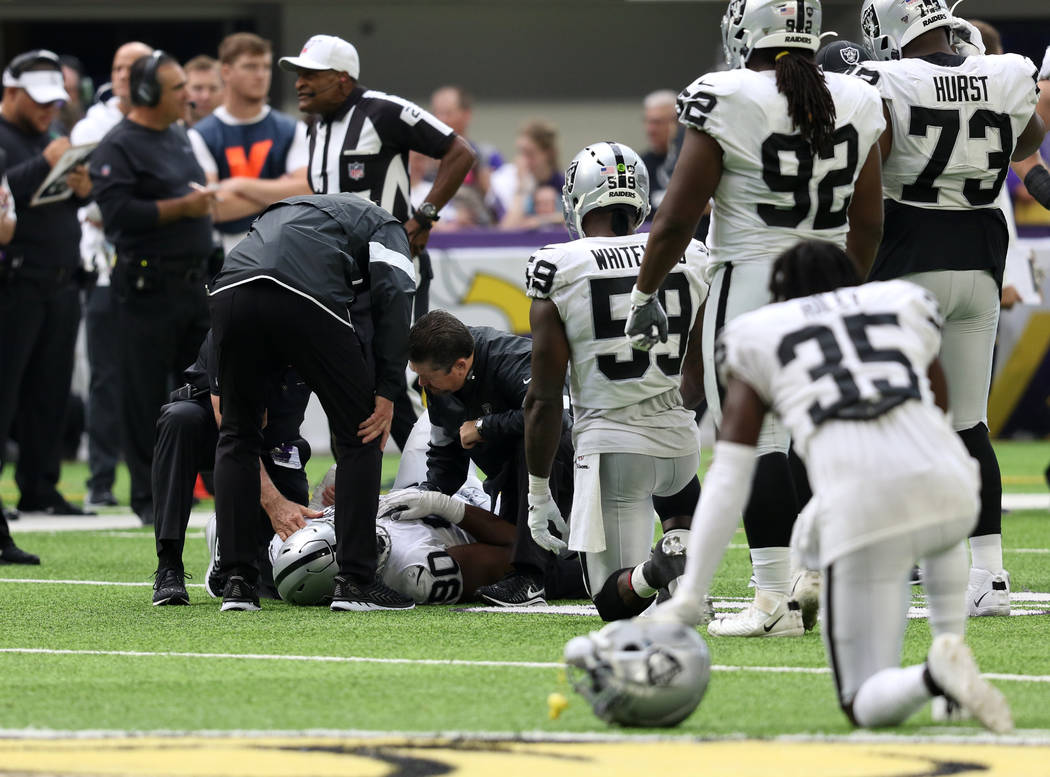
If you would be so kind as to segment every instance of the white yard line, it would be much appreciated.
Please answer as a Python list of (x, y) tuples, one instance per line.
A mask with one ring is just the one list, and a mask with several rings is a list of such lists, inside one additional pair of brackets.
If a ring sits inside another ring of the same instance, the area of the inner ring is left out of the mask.
[[(83, 580), (59, 579), (6, 578), (0, 578), (0, 583), (52, 584), (98, 586), (137, 587), (153, 587), (153, 583), (147, 581), (135, 582)], [(204, 588), (203, 584), (186, 583), (187, 587)]]
[[(26, 647), (22, 648), (0, 648), (0, 654), (23, 654), (130, 657), (159, 658), (178, 658), (275, 661), (324, 663), (366, 663), (407, 665), (561, 669), (564, 665), (559, 662), (504, 661), (486, 660), (395, 658), (382, 657), (257, 654), (132, 651), (82, 650)], [(756, 666), (712, 665), (712, 672), (746, 672), (826, 675), (831, 671), (826, 667)], [(986, 677), (1005, 681), (1050, 683), (1050, 675), (987, 674)]]
[(567, 743), (651, 743), (668, 742), (753, 741), (795, 743), (838, 743), (864, 745), (883, 744), (952, 744), (1017, 746), (1045, 746), (1050, 744), (1050, 733), (1042, 729), (1018, 730), (1009, 735), (995, 735), (978, 729), (929, 727), (922, 729), (923, 733), (906, 735), (860, 731), (842, 735), (810, 734), (788, 734), (762, 739), (749, 736), (741, 732), (714, 736), (701, 736), (682, 734), (632, 734), (613, 731), (597, 732), (507, 731), (436, 730), (432, 731), (393, 731), (350, 729), (322, 729), (228, 730), (214, 729), (192, 730), (127, 730), (123, 729), (63, 730), (34, 728), (16, 729), (0, 729), (0, 739), (39, 740), (89, 740), (193, 737), (224, 740), (233, 738), (259, 740), (287, 738), (314, 738), (384, 740), (432, 740), (452, 746), (457, 742), (484, 741), (488, 742)]

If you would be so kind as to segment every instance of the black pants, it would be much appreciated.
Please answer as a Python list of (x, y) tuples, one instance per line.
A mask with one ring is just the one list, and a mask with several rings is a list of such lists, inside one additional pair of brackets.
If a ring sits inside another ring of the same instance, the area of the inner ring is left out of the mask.
[(166, 273), (158, 277), (160, 287), (147, 292), (139, 292), (130, 288), (119, 264), (114, 273), (120, 341), (120, 360), (122, 445), (131, 480), (131, 507), (138, 514), (152, 510), (151, 479), (155, 429), (161, 408), (166, 402), (173, 387), (182, 383), (181, 372), (194, 362), (209, 327), (207, 299), (202, 280), (192, 280)]
[(85, 330), (90, 379), (86, 407), (86, 428), (88, 439), (88, 463), (90, 476), (86, 484), (91, 491), (111, 491), (115, 478), (115, 472), (120, 453), (120, 343), (117, 313), (111, 286), (94, 286), (87, 291), (85, 302)]
[(337, 562), (341, 573), (362, 583), (374, 579), (376, 564), (375, 527), (381, 467), (381, 451), (377, 439), (365, 446), (357, 435), (358, 427), (374, 410), (374, 382), (355, 332), (316, 304), (269, 281), (259, 280), (221, 291), (210, 298), (219, 383), (222, 393), (222, 418), (215, 464), (216, 506), (223, 574), (239, 574), (253, 581), (257, 575), (252, 534), (259, 503), (258, 462), (262, 447), (263, 389), (265, 376), (280, 365), (291, 364), (317, 395), (328, 418), (337, 460), (336, 505)]
[[(198, 400), (179, 400), (163, 406), (157, 425), (157, 438), (154, 452), (152, 476), (155, 511), (155, 534), (158, 556), (162, 551), (162, 541), (174, 541), (179, 549), (183, 546), (192, 504), (194, 487), (197, 473), (214, 469), (218, 431), (210, 398), (206, 396)], [(284, 497), (299, 504), (307, 505), (309, 487), (305, 470), (277, 466), (264, 451), (263, 463), (275, 487)], [(255, 540), (257, 559), (268, 561), (267, 547), (274, 533), (268, 515), (257, 504)], [(302, 465), (306, 463), (309, 450), (304, 441), (290, 441), (300, 448)]]
[(57, 486), (61, 469), (62, 434), (73, 369), (75, 343), (80, 317), (79, 291), (73, 282), (53, 283), (17, 278), (0, 285), (0, 470), (8, 436), (16, 419), (19, 439), (19, 457), (15, 477), (21, 496), (20, 506), (27, 509), (53, 504), (58, 496)]
[[(503, 469), (485, 483), (486, 490), (495, 500), (496, 494), (500, 495), (499, 516), (516, 526), (516, 536), (512, 556), (512, 563), (516, 572), (531, 576), (538, 582), (552, 574), (552, 567), (558, 559), (555, 555), (538, 546), (533, 539), (528, 524), (528, 473), (523, 439), (514, 450), (509, 451)], [(568, 516), (571, 509), (573, 495), (574, 455), (571, 439), (571, 431), (565, 428), (553, 463), (549, 482), (552, 496), (564, 516)]]

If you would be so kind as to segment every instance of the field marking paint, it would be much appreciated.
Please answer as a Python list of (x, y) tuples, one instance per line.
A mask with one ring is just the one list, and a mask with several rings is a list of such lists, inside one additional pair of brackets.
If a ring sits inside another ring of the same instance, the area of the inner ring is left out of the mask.
[[(0, 583), (58, 584), (69, 585), (104, 586), (131, 587), (147, 587), (152, 588), (154, 584), (148, 581), (137, 582), (81, 580), (59, 579), (6, 578), (0, 578)], [(186, 584), (186, 588), (204, 588), (204, 584)]]
[[(0, 653), (21, 654), (138, 657), (219, 659), (333, 663), (368, 663), (410, 665), (561, 669), (565, 665), (559, 662), (545, 662), (445, 659), (422, 659), (352, 656), (322, 656), (267, 654), (240, 654), (177, 652), (83, 650), (42, 648), (0, 648)], [(755, 666), (741, 665), (711, 665), (712, 672), (750, 672), (825, 675), (830, 674), (830, 669), (826, 667)], [(1021, 682), (1050, 683), (1050, 675), (992, 674), (983, 675), (991, 679)]]
[(0, 739), (41, 740), (110, 740), (139, 739), (144, 737), (171, 738), (195, 737), (211, 739), (237, 738), (255, 740), (292, 737), (299, 738), (373, 739), (466, 741), (594, 743), (643, 743), (735, 741), (840, 743), (866, 745), (881, 744), (978, 744), (1043, 746), (1050, 744), (1050, 733), (1043, 729), (1019, 729), (1008, 735), (997, 735), (975, 728), (958, 727), (944, 728), (930, 726), (915, 734), (898, 734), (858, 731), (847, 734), (817, 734), (809, 733), (785, 734), (767, 738), (756, 738), (742, 732), (708, 736), (684, 734), (635, 734), (615, 732), (499, 731), (441, 730), (429, 731), (393, 731), (350, 729), (316, 729), (232, 730), (112, 729), (62, 730), (39, 728), (0, 728)]

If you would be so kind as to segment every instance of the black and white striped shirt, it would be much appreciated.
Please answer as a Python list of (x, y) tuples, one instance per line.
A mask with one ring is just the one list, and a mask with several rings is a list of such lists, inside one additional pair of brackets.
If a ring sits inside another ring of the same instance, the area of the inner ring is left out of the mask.
[(410, 189), (408, 167), (408, 151), (413, 150), (434, 158), (443, 157), (457, 136), (451, 128), (415, 104), (397, 96), (356, 87), (338, 111), (328, 118), (314, 117), (308, 124), (309, 148), (309, 183), (314, 194), (349, 192), (358, 194), (380, 206), (404, 223), (410, 216)]

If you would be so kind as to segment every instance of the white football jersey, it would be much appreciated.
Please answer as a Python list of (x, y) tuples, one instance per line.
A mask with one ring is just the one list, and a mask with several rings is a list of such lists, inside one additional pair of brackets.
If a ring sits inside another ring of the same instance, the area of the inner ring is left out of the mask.
[(716, 360), (723, 382), (735, 376), (749, 384), (784, 423), (804, 459), (812, 435), (828, 420), (872, 420), (912, 398), (931, 406), (934, 401), (926, 370), (939, 351), (941, 318), (935, 298), (926, 290), (910, 282), (896, 280), (869, 284), (774, 304), (743, 314), (726, 325), (716, 345)]
[(884, 197), (922, 208), (961, 210), (996, 207), (996, 199), (1006, 178), (1016, 140), (1032, 117), (1037, 102), (1036, 67), (1028, 58), (1014, 54), (967, 57), (956, 65), (938, 64), (918, 58), (862, 63), (851, 72), (878, 88), (888, 107), (893, 131), (892, 150), (883, 165)]
[(462, 574), (458, 564), (446, 551), (450, 547), (473, 543), (474, 538), (457, 526), (446, 521), (430, 519), (400, 521), (379, 518), (376, 525), (387, 529), (391, 542), (390, 554), (380, 575), (385, 584), (420, 604), (443, 604), (458, 601), (462, 593)]
[(770, 261), (802, 239), (821, 239), (845, 248), (848, 209), (857, 175), (885, 126), (878, 91), (847, 76), (826, 72), (825, 77), (837, 111), (833, 150), (827, 157), (812, 152), (788, 116), (786, 99), (777, 89), (774, 71), (737, 70), (709, 73), (697, 79), (678, 96), (678, 112), (681, 123), (710, 135), (723, 149), (723, 173), (715, 193), (708, 243), (712, 264)]
[(681, 455), (697, 448), (692, 413), (682, 408), (680, 392), (682, 362), (690, 332), (708, 289), (702, 277), (708, 253), (702, 243), (693, 239), (663, 284), (658, 296), (668, 315), (668, 340), (647, 352), (632, 349), (623, 332), (630, 307), (629, 294), (635, 282), (648, 237), (646, 233), (614, 237), (594, 237), (543, 247), (530, 258), (526, 273), (527, 295), (537, 299), (549, 299), (557, 306), (570, 346), (570, 396), (574, 411), (574, 440), (577, 454), (596, 452), (633, 452), (667, 456)]

